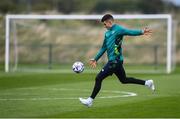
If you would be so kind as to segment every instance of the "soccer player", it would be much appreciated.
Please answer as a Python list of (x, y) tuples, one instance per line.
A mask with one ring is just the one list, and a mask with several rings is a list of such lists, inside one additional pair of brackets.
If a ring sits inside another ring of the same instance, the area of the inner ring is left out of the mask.
[(154, 85), (153, 80), (142, 80), (131, 77), (126, 77), (126, 74), (123, 65), (123, 61), (122, 46), (123, 37), (127, 35), (131, 36), (146, 35), (150, 35), (152, 32), (152, 30), (145, 28), (142, 30), (136, 30), (128, 29), (114, 23), (114, 19), (112, 15), (110, 14), (106, 14), (102, 17), (101, 21), (107, 30), (105, 33), (103, 44), (101, 48), (95, 57), (95, 58), (90, 60), (90, 65), (94, 68), (96, 67), (98, 59), (107, 51), (108, 62), (107, 63), (102, 69), (96, 77), (95, 82), (94, 88), (90, 97), (86, 99), (80, 98), (79, 97), (80, 102), (88, 107), (91, 107), (93, 103), (93, 101), (98, 93), (100, 91), (102, 82), (106, 77), (111, 75), (114, 73), (118, 78), (121, 83), (126, 84), (135, 84), (144, 85), (148, 87), (152, 90), (154, 91), (155, 90), (155, 86)]

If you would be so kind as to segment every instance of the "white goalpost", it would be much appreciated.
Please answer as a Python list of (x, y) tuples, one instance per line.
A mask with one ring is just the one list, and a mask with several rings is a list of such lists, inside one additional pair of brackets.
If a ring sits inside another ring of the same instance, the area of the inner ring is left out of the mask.
[[(10, 47), (11, 37), (16, 37), (12, 39), (16, 40), (14, 42), (13, 40), (14, 46), (14, 58), (16, 66), (17, 67), (18, 60), (21, 58), (18, 58), (18, 51), (17, 45), (18, 39), (16, 35), (16, 25), (13, 25), (15, 24), (11, 22), (14, 20), (68, 20), (99, 20), (104, 15), (6, 15), (6, 24), (5, 46), (5, 72), (9, 72), (10, 70)], [(166, 69), (166, 73), (171, 73), (172, 69), (172, 63), (173, 63), (172, 59), (174, 51), (173, 50), (173, 27), (173, 23), (172, 16), (169, 14), (158, 14), (138, 15), (120, 15), (116, 14), (114, 15), (113, 15), (115, 19), (120, 20), (142, 20), (140, 19), (147, 20), (152, 20), (161, 19), (166, 20), (166, 26), (164, 27), (167, 27), (165, 33), (166, 31), (166, 36), (163, 36), (168, 39), (164, 39), (167, 45), (166, 46)], [(11, 36), (11, 27), (14, 27), (13, 30), (15, 32), (13, 36)], [(50, 54), (51, 56), (51, 53)]]

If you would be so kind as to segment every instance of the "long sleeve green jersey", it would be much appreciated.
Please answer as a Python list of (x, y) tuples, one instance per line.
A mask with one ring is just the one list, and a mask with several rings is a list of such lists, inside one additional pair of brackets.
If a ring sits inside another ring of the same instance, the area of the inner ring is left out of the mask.
[(98, 52), (94, 59), (97, 61), (98, 61), (101, 56), (107, 51), (108, 62), (109, 61), (114, 61), (118, 60), (119, 61), (123, 61), (122, 47), (121, 46), (123, 41), (123, 37), (127, 35), (132, 36), (136, 36), (144, 34), (142, 30), (136, 30), (128, 29), (116, 24), (115, 23), (112, 27), (105, 32), (103, 44), (99, 51)]

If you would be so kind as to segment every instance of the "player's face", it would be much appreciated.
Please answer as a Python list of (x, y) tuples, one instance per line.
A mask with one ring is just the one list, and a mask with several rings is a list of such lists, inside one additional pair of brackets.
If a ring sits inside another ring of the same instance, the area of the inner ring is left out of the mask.
[(111, 28), (113, 23), (112, 20), (107, 20), (103, 22), (104, 27), (108, 29)]

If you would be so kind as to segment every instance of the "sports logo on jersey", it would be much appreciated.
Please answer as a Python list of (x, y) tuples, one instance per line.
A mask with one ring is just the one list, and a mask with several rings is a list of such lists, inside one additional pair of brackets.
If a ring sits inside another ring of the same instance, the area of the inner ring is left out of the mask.
[(114, 34), (116, 32), (114, 31), (113, 30), (111, 34)]

